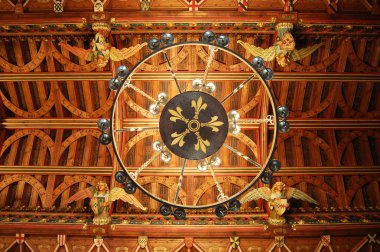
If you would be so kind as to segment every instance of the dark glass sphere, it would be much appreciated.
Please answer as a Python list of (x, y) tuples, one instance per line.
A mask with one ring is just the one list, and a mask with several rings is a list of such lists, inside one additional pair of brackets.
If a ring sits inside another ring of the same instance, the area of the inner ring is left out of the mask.
[(228, 206), (230, 210), (235, 212), (239, 211), (240, 207), (241, 207), (241, 203), (237, 200), (236, 199), (231, 201), (228, 204)]
[(281, 166), (281, 162), (278, 160), (274, 159), (270, 161), (268, 167), (269, 165), (270, 170), (273, 172), (278, 172), (280, 170)]
[(133, 181), (129, 180), (131, 181), (126, 182), (124, 185), (124, 189), (128, 194), (132, 194), (135, 193), (136, 189), (136, 186)]
[(101, 131), (103, 131), (107, 130), (110, 126), (110, 122), (105, 118), (100, 118), (97, 123), (98, 129)]
[(207, 31), (205, 31), (202, 36), (202, 41), (206, 43), (210, 43), (214, 41), (215, 40), (215, 36), (214, 32), (213, 32), (209, 30)]
[(224, 205), (220, 205), (216, 207), (215, 212), (216, 216), (222, 218), (227, 215), (228, 211), (227, 209)]
[(161, 215), (165, 216), (169, 216), (172, 212), (172, 210), (170, 206), (165, 204), (160, 207), (160, 211)]
[(289, 111), (288, 107), (284, 106), (280, 106), (276, 108), (276, 111), (279, 117), (282, 118), (287, 118), (289, 115)]
[(109, 79), (108, 85), (111, 90), (116, 90), (121, 86), (121, 82), (117, 79), (113, 78), (110, 81)]
[(152, 50), (157, 50), (159, 48), (160, 44), (159, 40), (155, 38), (153, 38), (149, 40), (148, 44), (148, 48)]
[(104, 132), (105, 133), (102, 133), (99, 137), (99, 142), (104, 145), (109, 145), (107, 144), (111, 143), (112, 139), (110, 134), (109, 136), (109, 134)]
[(280, 121), (278, 125), (278, 129), (280, 133), (287, 133), (290, 129), (290, 124), (285, 120), (281, 121)]
[(273, 175), (272, 174), (270, 171), (266, 170), (265, 170), (262, 175), (261, 177), (261, 181), (265, 184), (270, 184), (272, 180)]
[(125, 171), (120, 171), (122, 170), (118, 171), (115, 173), (115, 177), (116, 181), (123, 184), (124, 183), (125, 183), (128, 177)]
[(128, 75), (129, 71), (127, 66), (122, 65), (118, 67), (117, 70), (117, 76), (120, 77), (124, 78), (125, 77)]
[(173, 44), (174, 40), (174, 36), (170, 33), (167, 33), (163, 34), (163, 35), (161, 39), (161, 42), (165, 44), (165, 45), (169, 45)]
[(261, 69), (264, 65), (264, 59), (260, 57), (254, 57), (251, 63), (254, 68), (257, 69)]
[(186, 213), (184, 209), (182, 208), (177, 208), (174, 212), (173, 214), (176, 220), (184, 220), (186, 217)]
[(270, 80), (272, 79), (274, 74), (272, 70), (273, 69), (268, 68), (264, 68), (262, 71), (262, 75), (265, 80)]
[(217, 45), (224, 47), (228, 45), (229, 41), (229, 38), (225, 35), (221, 34), (223, 35), (219, 35), (217, 38)]

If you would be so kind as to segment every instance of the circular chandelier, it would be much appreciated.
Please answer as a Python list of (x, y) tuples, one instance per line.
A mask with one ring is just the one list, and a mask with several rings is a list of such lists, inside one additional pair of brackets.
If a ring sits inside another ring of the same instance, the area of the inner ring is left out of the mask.
[[(281, 163), (272, 157), (275, 148), (278, 132), (287, 132), (290, 126), (286, 120), (289, 113), (288, 107), (282, 106), (276, 107), (272, 92), (267, 82), (274, 76), (272, 70), (264, 66), (264, 59), (255, 56), (251, 62), (226, 47), (230, 40), (224, 35), (217, 36), (211, 31), (206, 31), (202, 36), (202, 41), (174, 43), (174, 36), (169, 33), (164, 34), (160, 40), (153, 38), (147, 44), (152, 52), (135, 65), (130, 72), (126, 66), (119, 66), (116, 76), (109, 81), (109, 89), (116, 91), (110, 119), (100, 118), (97, 126), (102, 132), (99, 138), (101, 144), (107, 145), (111, 142), (121, 170), (116, 172), (115, 179), (122, 184), (127, 193), (133, 194), (137, 188), (162, 204), (159, 212), (165, 216), (173, 214), (176, 219), (184, 219), (186, 215), (185, 209), (197, 209), (214, 208), (218, 217), (224, 217), (229, 210), (238, 211), (241, 205), (237, 198), (259, 181), (269, 184), (274, 173), (280, 169)], [(218, 178), (218, 171), (226, 158), (219, 155), (222, 149), (246, 161), (250, 169), (248, 183), (244, 188), (230, 196), (225, 194)], [(139, 182), (140, 176), (150, 169), (174, 162), (173, 158), (179, 165), (174, 197), (163, 198), (156, 191), (144, 187)], [(209, 80), (209, 71), (217, 53), (227, 55), (234, 64), (238, 65), (244, 78), (227, 93), (223, 95), (217, 84)], [(193, 52), (197, 50), (206, 50), (204, 72), (196, 72), (194, 79), (178, 81), (178, 75), (169, 56), (176, 54), (184, 48), (189, 48)], [(245, 112), (229, 107), (227, 112), (225, 102), (250, 85), (255, 87), (256, 95), (268, 102), (269, 106), (265, 115), (255, 118), (244, 118)], [(187, 170), (192, 168), (192, 175), (199, 176), (209, 177), (216, 189), (216, 196), (212, 203), (193, 202), (181, 199), (181, 191), (185, 190), (183, 182), (188, 175)], [(233, 138), (240, 140), (249, 138), (244, 132), (244, 124), (256, 125), (259, 138), (268, 129), (268, 124), (273, 128), (266, 157), (261, 160), (250, 153), (244, 153), (231, 143)], [(134, 84), (141, 80), (138, 75), (144, 72), (144, 66), (157, 59), (165, 62), (166, 72), (170, 72), (172, 79), (154, 87), (155, 91), (160, 88), (170, 90), (165, 93), (161, 90), (155, 97)], [(127, 143), (139, 141), (139, 133), (149, 131), (152, 138), (151, 150), (141, 149), (142, 154), (147, 153), (145, 161), (137, 167), (131, 167), (125, 152)], [(145, 109), (141, 106), (134, 110), (144, 117), (152, 118), (154, 125), (137, 124), (132, 127), (122, 126), (128, 120), (127, 109), (131, 91), (145, 99)]]

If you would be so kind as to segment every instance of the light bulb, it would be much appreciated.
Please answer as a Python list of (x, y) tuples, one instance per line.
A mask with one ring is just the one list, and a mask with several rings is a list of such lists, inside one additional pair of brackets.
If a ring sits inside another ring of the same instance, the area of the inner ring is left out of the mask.
[(236, 110), (231, 110), (229, 113), (229, 118), (234, 121), (236, 122), (238, 119), (239, 121), (240, 115)]
[(230, 127), (230, 133), (234, 135), (235, 135), (239, 134), (241, 130), (240, 126), (239, 126), (236, 124), (232, 124)]
[(149, 108), (149, 112), (154, 115), (156, 115), (160, 112), (160, 108), (158, 104), (156, 103), (152, 103), (154, 104), (151, 104)]
[(192, 87), (197, 90), (201, 89), (203, 87), (203, 83), (202, 79), (198, 78), (196, 79), (194, 79), (192, 83)]
[(215, 92), (216, 88), (215, 84), (211, 82), (209, 83), (207, 83), (204, 88), (205, 88), (206, 92), (211, 93)]
[(168, 95), (164, 92), (162, 92), (158, 94), (157, 97), (158, 102), (164, 104), (162, 103), (166, 103), (168, 100)]
[(161, 160), (165, 163), (169, 163), (171, 161), (172, 157), (171, 153), (167, 151), (163, 151), (161, 154)]
[(156, 140), (158, 141), (154, 141), (152, 144), (152, 146), (154, 150), (159, 152), (160, 151), (163, 149), (163, 145), (160, 141)]
[(211, 165), (216, 167), (220, 166), (221, 162), (221, 158), (218, 156), (213, 156), (210, 161), (210, 163)]
[(197, 169), (202, 172), (207, 171), (208, 167), (208, 165), (207, 161), (203, 160), (201, 161), (199, 161), (197, 165)]

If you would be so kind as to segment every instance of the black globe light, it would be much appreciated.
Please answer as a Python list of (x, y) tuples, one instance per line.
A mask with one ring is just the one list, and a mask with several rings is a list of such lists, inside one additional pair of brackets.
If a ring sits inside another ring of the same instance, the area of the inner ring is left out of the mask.
[[(273, 78), (273, 70), (264, 66), (263, 58), (255, 57), (251, 62), (227, 47), (231, 39), (222, 34), (216, 35), (211, 31), (205, 31), (201, 37), (201, 41), (192, 41), (176, 43), (173, 35), (169, 33), (163, 34), (160, 39), (153, 38), (148, 41), (148, 48), (152, 51), (129, 70), (123, 66), (119, 67), (114, 78), (109, 81), (109, 89), (116, 91), (114, 98), (110, 119), (100, 118), (97, 126), (101, 132), (99, 139), (100, 143), (106, 145), (111, 143), (121, 170), (115, 173), (115, 180), (123, 185), (126, 192), (132, 194), (138, 189), (161, 203), (160, 213), (165, 216), (171, 215), (178, 220), (186, 219), (186, 209), (202, 209), (213, 208), (217, 216), (222, 218), (230, 211), (239, 211), (241, 204), (238, 198), (260, 181), (266, 184), (271, 183), (273, 174), (279, 171), (281, 164), (278, 160), (272, 158), (278, 134), (289, 130), (289, 124), (286, 120), (290, 111), (284, 106), (276, 105), (272, 92), (267, 82)], [(238, 169), (230, 164), (223, 164), (225, 155), (234, 155), (243, 160), (250, 168), (246, 175), (251, 180), (236, 193), (229, 195), (225, 192), (222, 177), (232, 173), (233, 169)], [(166, 166), (170, 168), (172, 173), (177, 173), (171, 196), (164, 196), (155, 190), (143, 186), (145, 176)], [(236, 106), (230, 99), (248, 90), (250, 99), (257, 100), (258, 96), (267, 98), (270, 114), (260, 114), (255, 117), (247, 116), (246, 110)], [(200, 200), (207, 191), (198, 191), (192, 195), (183, 184), (187, 176), (205, 176), (209, 182), (209, 190), (217, 189), (214, 199)], [(195, 62), (199, 57), (204, 63), (204, 71), (184, 73), (177, 70), (180, 59), (191, 58)], [(230, 74), (236, 79), (225, 79), (225, 75), (218, 73), (220, 63), (216, 59), (217, 53), (232, 58), (233, 66), (224, 66), (223, 71), (239, 69), (239, 75)], [(144, 160), (138, 163), (127, 158), (130, 150), (144, 139), (150, 140), (144, 142)], [(253, 148), (263, 135), (268, 139), (268, 150), (265, 157), (258, 157), (257, 151)], [(149, 71), (157, 71), (157, 84), (148, 85), (152, 75)], [(251, 130), (256, 132), (257, 139), (251, 139), (246, 133)], [(139, 119), (127, 117), (131, 110), (138, 114)], [(152, 62), (163, 62), (159, 67), (152, 66)], [(244, 148), (252, 151), (242, 152)], [(229, 92), (219, 92), (226, 89)]]

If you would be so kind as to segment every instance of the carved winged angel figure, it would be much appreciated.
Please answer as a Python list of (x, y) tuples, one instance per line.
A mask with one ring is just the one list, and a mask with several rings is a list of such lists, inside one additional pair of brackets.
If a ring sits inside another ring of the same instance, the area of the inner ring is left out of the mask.
[(116, 187), (109, 191), (108, 186), (105, 182), (101, 181), (95, 186), (89, 187), (79, 191), (68, 199), (65, 203), (68, 203), (89, 197), (90, 199), (90, 205), (95, 216), (92, 222), (96, 225), (105, 225), (110, 223), (111, 219), (109, 212), (113, 201), (120, 199), (121, 200), (129, 203), (145, 211), (146, 209), (134, 196), (126, 193), (123, 188)]
[(241, 203), (245, 203), (253, 200), (257, 200), (261, 198), (267, 201), (270, 211), (270, 215), (268, 220), (269, 224), (276, 225), (281, 225), (285, 223), (285, 219), (283, 216), (284, 213), (289, 206), (288, 199), (293, 198), (307, 201), (311, 203), (318, 204), (318, 202), (303, 192), (295, 188), (288, 187), (282, 182), (276, 182), (270, 190), (268, 187), (263, 187), (256, 189), (254, 189), (244, 196), (240, 201)]
[(323, 45), (323, 43), (321, 43), (308, 47), (300, 49), (299, 50), (295, 49), (296, 44), (293, 36), (290, 32), (293, 28), (293, 24), (289, 23), (280, 23), (276, 25), (277, 36), (277, 40), (274, 45), (266, 49), (260, 48), (240, 40), (236, 41), (245, 48), (248, 52), (254, 56), (258, 56), (262, 58), (266, 61), (272, 61), (276, 59), (278, 64), (283, 67), (284, 67), (290, 64), (290, 62), (297, 61), (301, 59), (306, 57), (311, 54)]
[(94, 38), (91, 43), (92, 48), (88, 49), (81, 48), (72, 46), (64, 42), (60, 42), (59, 44), (61, 47), (66, 49), (78, 57), (87, 61), (97, 61), (97, 67), (100, 68), (105, 67), (110, 59), (114, 61), (120, 61), (124, 59), (127, 59), (135, 54), (147, 44), (146, 42), (128, 48), (124, 48), (120, 50), (116, 48), (111, 46), (107, 39), (105, 39), (104, 32), (97, 32)]

